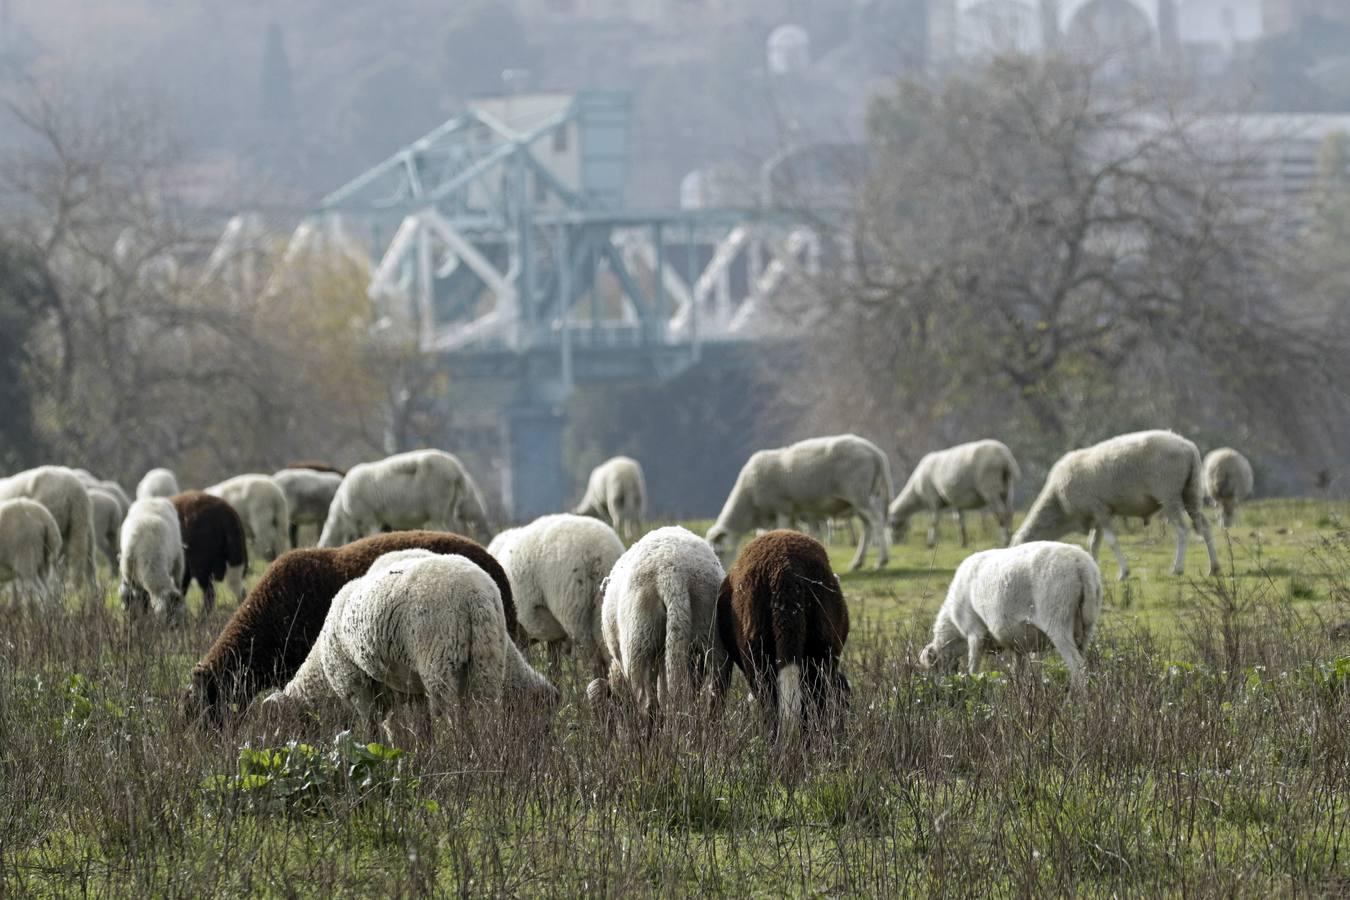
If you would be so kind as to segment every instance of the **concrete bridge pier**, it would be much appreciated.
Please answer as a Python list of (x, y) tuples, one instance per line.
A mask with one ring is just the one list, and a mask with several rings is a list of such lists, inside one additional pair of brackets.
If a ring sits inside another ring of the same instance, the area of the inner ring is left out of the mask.
[(507, 459), (502, 476), (502, 495), (507, 514), (512, 521), (527, 521), (541, 515), (565, 511), (567, 498), (563, 494), (564, 474), (562, 439), (565, 419), (560, 407), (538, 404), (512, 407), (505, 412), (502, 423), (502, 437)]

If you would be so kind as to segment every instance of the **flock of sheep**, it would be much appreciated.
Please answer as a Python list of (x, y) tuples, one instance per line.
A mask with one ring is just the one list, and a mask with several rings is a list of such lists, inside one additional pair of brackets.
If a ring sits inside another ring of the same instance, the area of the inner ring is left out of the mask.
[[(48, 465), (0, 480), (0, 575), (19, 602), (43, 602), (67, 580), (84, 597), (97, 596), (96, 549), (117, 569), (122, 601), (132, 619), (182, 620), (189, 583), (197, 581), (209, 610), (217, 582), (227, 583), (240, 605), (192, 674), (182, 702), (187, 716), (218, 723), (244, 714), (265, 690), (264, 711), (338, 700), (372, 728), (406, 702), (443, 716), (470, 702), (552, 709), (560, 693), (523, 655), (531, 643), (546, 643), (549, 674), (556, 676), (564, 651), (594, 669), (587, 698), (600, 709), (624, 703), (655, 722), (662, 707), (689, 702), (702, 691), (715, 709), (739, 667), (772, 730), (795, 729), (849, 697), (840, 659), (849, 631), (848, 606), (823, 544), (804, 532), (855, 515), (862, 523), (853, 569), (874, 549), (879, 568), (916, 514), (931, 514), (930, 546), (943, 511), (954, 511), (966, 546), (965, 512), (987, 508), (997, 519), (1007, 548), (973, 553), (958, 568), (919, 662), (932, 669), (977, 671), (983, 654), (1000, 648), (1018, 654), (1054, 648), (1066, 662), (1075, 689), (1084, 683), (1083, 657), (1102, 608), (1102, 582), (1094, 557), (1103, 538), (1117, 557), (1121, 579), (1129, 569), (1112, 528), (1113, 518), (1164, 516), (1177, 533), (1174, 573), (1182, 573), (1190, 527), (1205, 541), (1211, 574), (1219, 565), (1201, 498), (1220, 504), (1225, 528), (1252, 489), (1251, 465), (1230, 448), (1202, 457), (1194, 443), (1169, 431), (1126, 434), (1065, 455), (1053, 467), (1017, 533), (1011, 533), (1018, 464), (1006, 445), (988, 439), (926, 455), (896, 496), (886, 455), (870, 441), (851, 435), (817, 438), (754, 454), (744, 466), (716, 520), (703, 539), (681, 527), (656, 528), (625, 547), (641, 531), (646, 487), (637, 462), (618, 457), (595, 469), (579, 507), (492, 535), (481, 492), (457, 457), (435, 449), (402, 453), (343, 472), (320, 463), (299, 462), (272, 475), (241, 475), (200, 491), (181, 491), (173, 472), (155, 468), (138, 485), (134, 497), (83, 470)], [(271, 563), (250, 590), (243, 584), (250, 553)], [(1088, 531), (1091, 552), (1055, 540), (1072, 531)], [(318, 530), (317, 547), (292, 550), (305, 526)]]

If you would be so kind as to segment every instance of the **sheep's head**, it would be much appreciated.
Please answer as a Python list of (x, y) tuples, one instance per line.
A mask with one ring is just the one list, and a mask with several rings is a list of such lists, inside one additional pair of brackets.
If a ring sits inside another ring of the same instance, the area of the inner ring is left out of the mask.
[(715, 525), (706, 533), (706, 539), (719, 559), (724, 569), (728, 569), (734, 561), (735, 542), (729, 530), (722, 526)]
[(356, 533), (351, 523), (346, 517), (331, 511), (321, 532), (317, 546), (323, 548), (335, 548), (343, 546), (360, 537)]
[(922, 668), (944, 674), (949, 674), (958, 670), (961, 657), (962, 641), (953, 641), (940, 645), (935, 641), (924, 647), (918, 660)]
[(183, 693), (179, 705), (182, 716), (190, 724), (210, 724), (218, 727), (223, 724), (225, 707), (217, 679), (210, 670), (200, 669), (193, 672), (191, 681)]
[(1012, 537), (1011, 546), (1038, 540), (1055, 540), (1072, 530), (1075, 524), (1065, 511), (1056, 497), (1045, 491), (1032, 505), (1021, 525)]

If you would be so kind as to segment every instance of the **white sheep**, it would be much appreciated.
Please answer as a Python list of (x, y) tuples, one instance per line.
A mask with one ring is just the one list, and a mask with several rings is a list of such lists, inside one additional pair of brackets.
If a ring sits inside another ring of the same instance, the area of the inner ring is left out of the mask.
[(186, 562), (178, 514), (171, 501), (161, 497), (150, 497), (134, 501), (123, 523), (120, 544), (120, 596), (129, 613), (135, 618), (151, 610), (163, 620), (178, 623), (185, 613), (182, 590)]
[(1015, 545), (1037, 540), (1053, 540), (1073, 530), (1088, 530), (1092, 555), (1095, 559), (1103, 536), (1117, 559), (1121, 581), (1128, 577), (1129, 567), (1111, 525), (1112, 516), (1148, 517), (1161, 510), (1176, 531), (1177, 543), (1172, 574), (1183, 574), (1187, 542), (1187, 515), (1203, 539), (1209, 555), (1209, 575), (1218, 573), (1219, 563), (1209, 525), (1201, 510), (1202, 460), (1194, 443), (1172, 432), (1157, 430), (1126, 434), (1065, 454), (1051, 469), (1044, 486), (1012, 541)]
[(964, 656), (968, 673), (977, 673), (983, 653), (1004, 648), (1019, 655), (1044, 650), (1047, 643), (1059, 652), (1068, 668), (1072, 687), (1081, 688), (1085, 682), (1084, 655), (1101, 612), (1103, 593), (1101, 576), (1095, 561), (1081, 547), (1050, 541), (1040, 541), (980, 552), (967, 557), (959, 566), (935, 621), (932, 641), (922, 651), (919, 662), (926, 668), (954, 672)]
[(206, 488), (204, 492), (225, 499), (238, 514), (244, 526), (247, 541), (253, 553), (269, 562), (290, 548), (290, 514), (285, 494), (271, 477), (263, 474), (243, 474)]
[(578, 515), (594, 516), (613, 526), (626, 540), (630, 540), (640, 531), (645, 509), (646, 497), (645, 479), (640, 464), (634, 459), (618, 455), (595, 467), (591, 474), (583, 498), (573, 512)]
[(138, 484), (136, 490), (136, 499), (143, 499), (151, 497), (169, 497), (181, 492), (176, 477), (172, 471), (166, 468), (155, 468), (146, 473)]
[(1248, 460), (1236, 450), (1227, 447), (1214, 450), (1205, 456), (1202, 465), (1205, 494), (1221, 507), (1221, 523), (1224, 528), (1230, 528), (1236, 521), (1237, 506), (1252, 495), (1254, 482), (1253, 470)]
[(56, 521), (62, 537), (62, 552), (63, 564), (74, 585), (83, 592), (93, 592), (97, 585), (92, 503), (87, 490), (72, 470), (57, 466), (42, 466), (0, 480), (0, 499), (27, 498), (41, 503)]
[(690, 696), (705, 670), (706, 656), (717, 646), (716, 611), (719, 590), (726, 573), (708, 543), (683, 527), (664, 527), (648, 533), (618, 558), (605, 585), (602, 609), (602, 634), (611, 662), (609, 680), (612, 686), (629, 685), (640, 708), (652, 717), (674, 697)]
[(21, 603), (40, 602), (54, 586), (62, 549), (62, 540), (58, 524), (46, 507), (26, 497), (0, 501), (0, 583), (10, 582), (12, 598)]
[(568, 514), (556, 514), (539, 518), (528, 525), (502, 532), (488, 546), (489, 553), (498, 560), (510, 579), (520, 627), (531, 640), (548, 643), (551, 665), (556, 672), (563, 646), (570, 643), (579, 659), (592, 663), (597, 675), (604, 672), (606, 660), (600, 617), (601, 585), (625, 550), (622, 542), (611, 527), (595, 519)]
[(447, 531), (451, 528), (465, 483), (464, 470), (455, 457), (440, 450), (420, 450), (395, 455), (376, 462), (359, 464), (348, 471), (333, 500), (319, 540), (319, 547), (337, 547), (386, 528), (401, 530), (422, 528)]
[(855, 570), (863, 566), (869, 544), (877, 547), (877, 568), (883, 568), (889, 560), (889, 536), (885, 527), (886, 508), (894, 490), (887, 456), (873, 443), (854, 434), (807, 439), (784, 448), (757, 451), (743, 467), (714, 525), (706, 535), (725, 567), (731, 563), (741, 536), (754, 529), (789, 528), (798, 520), (816, 521), (842, 515), (857, 515), (863, 520), (863, 534), (850, 567)]
[(1007, 445), (995, 440), (982, 440), (962, 444), (926, 455), (920, 460), (899, 495), (891, 502), (888, 513), (893, 540), (904, 541), (910, 518), (924, 509), (931, 513), (932, 521), (927, 537), (928, 547), (936, 545), (940, 514), (943, 509), (954, 509), (957, 516), (962, 547), (969, 546), (964, 511), (990, 508), (1000, 524), (1004, 545), (1010, 541), (1013, 513), (1013, 485), (1021, 477), (1018, 465)]
[(290, 527), (289, 525), (290, 546), (299, 547), (299, 528), (309, 524), (320, 530), (327, 518), (332, 501), (343, 479), (341, 474), (310, 469), (288, 468), (273, 473), (272, 478), (286, 498)]
[(367, 574), (347, 584), (334, 598), (317, 640), (291, 682), (264, 702), (273, 707), (309, 706), (334, 696), (353, 708), (369, 729), (392, 713), (397, 700), (424, 698), (432, 715), (445, 715), (470, 703), (498, 704), (507, 697), (528, 708), (556, 704), (557, 691), (544, 677), (530, 667), (508, 636), (499, 588), (483, 570), (464, 557), (413, 550), (388, 554), (375, 562)]
[(72, 470), (87, 490), (100, 489), (116, 498), (120, 507), (120, 515), (124, 517), (132, 501), (120, 484), (111, 480), (103, 480), (99, 479), (87, 470), (78, 468)]
[(90, 487), (88, 491), (92, 509), (94, 542), (107, 560), (110, 567), (114, 572), (118, 569), (119, 546), (121, 526), (126, 512), (116, 496), (100, 487)]

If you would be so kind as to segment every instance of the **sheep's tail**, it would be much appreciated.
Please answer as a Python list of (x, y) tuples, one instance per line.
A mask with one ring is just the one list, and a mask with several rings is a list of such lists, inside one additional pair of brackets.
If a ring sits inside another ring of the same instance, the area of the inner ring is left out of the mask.
[(774, 601), (772, 608), (772, 628), (779, 667), (777, 674), (778, 716), (780, 729), (795, 729), (801, 721), (804, 713), (802, 682), (806, 637), (804, 629), (808, 610), (815, 601), (812, 584), (790, 569), (782, 569), (772, 579)]
[(1003, 494), (1006, 505), (1011, 510), (1014, 500), (1015, 483), (1022, 478), (1019, 464), (1009, 451), (1006, 456), (1003, 472)]
[(1202, 508), (1203, 481), (1202, 462), (1197, 448), (1192, 445), (1190, 449), (1190, 459), (1186, 478), (1182, 490), (1182, 503), (1197, 533), (1202, 533), (1199, 523), (1203, 515)]
[(693, 627), (688, 581), (674, 571), (664, 571), (658, 576), (657, 587), (666, 612), (665, 655), (665, 672), (667, 693), (672, 696), (681, 696), (693, 691), (692, 665)]
[(893, 481), (888, 456), (881, 451), (878, 455), (878, 464), (869, 494), (874, 502), (879, 501), (883, 520), (894, 494)]
[(39, 572), (44, 579), (52, 579), (53, 573), (57, 572), (64, 546), (60, 530), (53, 520), (44, 520), (44, 537), (42, 550), (43, 556)]
[(1074, 642), (1080, 653), (1085, 653), (1100, 616), (1103, 602), (1103, 589), (1099, 572), (1094, 562), (1083, 562), (1078, 568), (1080, 587), (1080, 594), (1074, 621)]
[[(238, 527), (226, 529), (226, 547), (225, 560), (228, 567), (240, 567), (247, 570), (248, 566), (248, 557), (247, 542), (243, 533), (242, 524)], [(220, 579), (224, 577), (225, 572), (221, 571)]]

